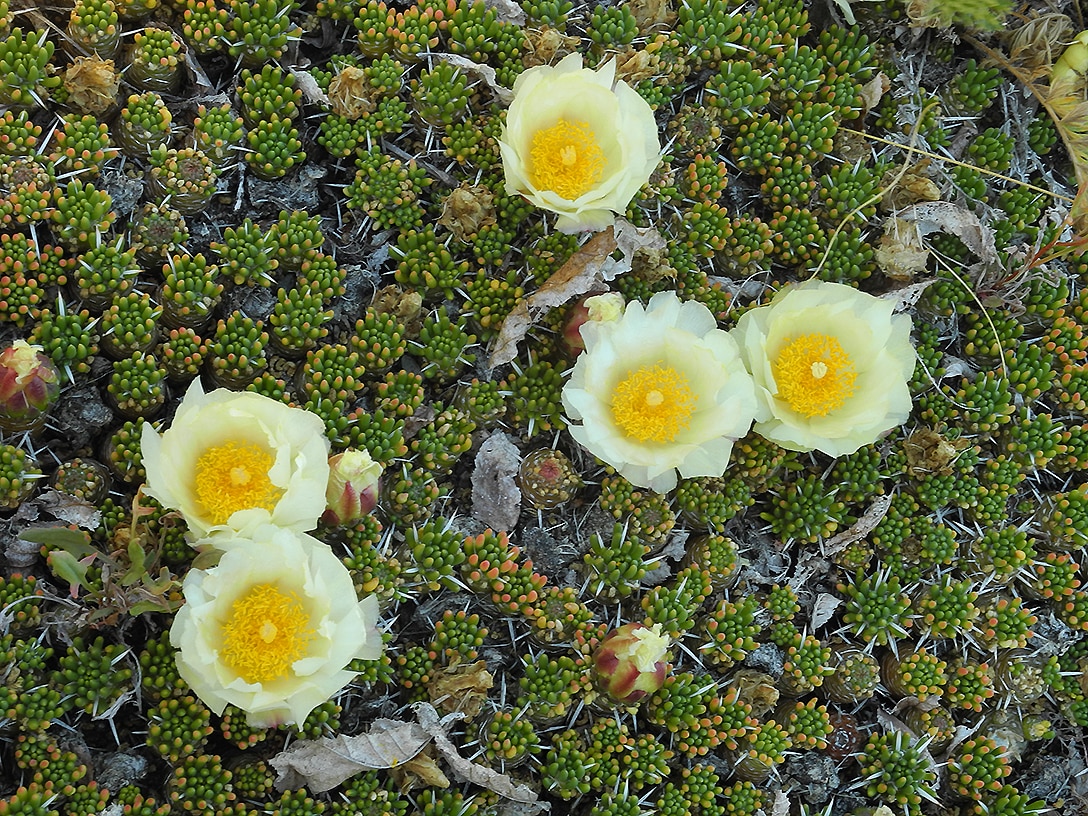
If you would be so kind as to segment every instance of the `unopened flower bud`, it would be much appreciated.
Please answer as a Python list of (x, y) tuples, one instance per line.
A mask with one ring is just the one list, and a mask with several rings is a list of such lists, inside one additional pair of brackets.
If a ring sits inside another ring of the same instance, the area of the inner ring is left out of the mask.
[(329, 458), (330, 474), (327, 492), (328, 507), (321, 519), (327, 524), (334, 525), (349, 523), (371, 513), (377, 504), (382, 466), (373, 460), (366, 450), (351, 449)]
[(574, 305), (563, 331), (563, 342), (569, 354), (574, 358), (585, 349), (585, 343), (581, 336), (581, 328), (587, 321), (608, 322), (617, 320), (624, 314), (625, 302), (623, 296), (615, 291), (583, 298)]
[(19, 338), (10, 346), (0, 351), (0, 428), (10, 431), (19, 431), (31, 429), (44, 421), (44, 416), (59, 394), (59, 378), (57, 370), (49, 358), (44, 354), (41, 346), (32, 345)]
[(598, 689), (620, 705), (632, 705), (661, 688), (664, 682), (668, 663), (667, 653), (670, 642), (668, 635), (662, 634), (660, 623), (649, 627), (639, 623), (628, 623), (614, 630), (604, 638), (593, 653), (592, 658), (595, 679)]

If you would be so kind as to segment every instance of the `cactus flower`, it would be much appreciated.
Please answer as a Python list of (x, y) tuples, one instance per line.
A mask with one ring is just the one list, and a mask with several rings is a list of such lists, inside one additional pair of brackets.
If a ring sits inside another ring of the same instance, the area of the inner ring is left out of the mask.
[(668, 664), (667, 653), (670, 642), (668, 636), (662, 633), (660, 623), (649, 627), (636, 622), (623, 625), (609, 633), (596, 648), (591, 658), (594, 670), (594, 678), (598, 689), (619, 704), (632, 705), (661, 688), (664, 682)]
[(379, 483), (383, 468), (379, 463), (375, 462), (367, 450), (351, 449), (329, 458), (330, 476), (326, 495), (328, 506), (322, 518), (325, 523), (331, 525), (347, 524), (369, 514), (376, 507), (380, 487)]
[(596, 70), (583, 67), (581, 54), (573, 52), (554, 66), (535, 66), (518, 75), (513, 87), (513, 97), (499, 141), (507, 195), (522, 195), (538, 207), (558, 213), (557, 230), (567, 233), (605, 229), (614, 222), (614, 213), (623, 213), (660, 162), (660, 145), (653, 110), (631, 86), (616, 77), (617, 62), (613, 58)]
[(224, 553), (215, 567), (190, 569), (181, 587), (186, 601), (175, 617), (170, 634), (179, 674), (213, 712), (221, 715), (228, 703), (244, 710), (252, 728), (303, 723), (312, 710), (334, 696), (356, 676), (351, 664), (356, 660), (380, 660), (383, 640), (377, 626), (380, 605), (373, 594), (358, 600), (349, 571), (327, 545), (308, 535), (267, 523), (254, 525), (246, 534), (223, 528), (195, 546)]
[(57, 370), (40, 346), (18, 339), (0, 353), (0, 427), (8, 431), (21, 431), (31, 429), (44, 421), (44, 416), (59, 394), (59, 378)]

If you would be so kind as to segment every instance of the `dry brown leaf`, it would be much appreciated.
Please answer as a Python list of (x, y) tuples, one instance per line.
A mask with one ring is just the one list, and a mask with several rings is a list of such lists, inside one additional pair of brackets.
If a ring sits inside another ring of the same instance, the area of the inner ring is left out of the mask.
[[(638, 228), (623, 219), (617, 219), (615, 225), (597, 234), (577, 251), (531, 295), (516, 306), (505, 320), (488, 362), (490, 368), (512, 361), (517, 356), (517, 345), (531, 326), (550, 310), (562, 305), (579, 296), (606, 291), (605, 283), (630, 270), (636, 251), (662, 249), (666, 240), (653, 228)], [(623, 256), (619, 262), (609, 256), (618, 248)]]
[(469, 719), (474, 719), (480, 712), (487, 697), (487, 693), (493, 686), (495, 680), (482, 659), (473, 663), (462, 663), (456, 658), (450, 666), (437, 670), (426, 686), (431, 700), (447, 713), (461, 712)]
[(862, 103), (862, 119), (870, 111), (876, 108), (883, 96), (891, 88), (891, 80), (884, 72), (880, 72), (861, 87), (860, 96)]
[(596, 235), (578, 250), (531, 295), (517, 304), (504, 321), (488, 363), (489, 369), (512, 361), (517, 356), (517, 344), (525, 335), (536, 320), (548, 311), (581, 294), (604, 291), (600, 271), (608, 257), (617, 247), (613, 228), (611, 227)]
[(969, 250), (979, 258), (982, 269), (988, 269), (1000, 266), (1001, 261), (996, 249), (993, 230), (981, 224), (977, 215), (969, 209), (950, 202), (939, 201), (917, 204), (902, 211), (897, 215), (900, 220), (916, 223), (920, 236), (925, 236), (938, 231), (953, 235), (960, 239)]
[(886, 495), (877, 497), (861, 517), (846, 530), (831, 537), (822, 543), (821, 550), (826, 555), (832, 555), (844, 549), (851, 544), (860, 540), (875, 528), (887, 513), (891, 505), (891, 496)]
[(391, 769), (390, 774), (402, 792), (406, 792), (419, 787), (434, 787), (442, 789), (450, 787), (450, 781), (443, 772), (436, 761), (435, 752), (432, 746), (403, 764)]
[(444, 722), (440, 720), (437, 711), (429, 703), (416, 703), (413, 709), (423, 729), (433, 738), (435, 747), (449, 765), (456, 775), (465, 780), (489, 789), (508, 799), (525, 803), (534, 803), (538, 801), (538, 793), (527, 786), (515, 783), (510, 777), (473, 762), (461, 756), (446, 734)]
[(362, 771), (400, 766), (411, 760), (431, 741), (431, 737), (419, 724), (387, 719), (377, 719), (368, 732), (360, 735), (298, 741), (268, 761), (278, 774), (275, 784), (278, 790), (287, 790), (305, 786), (315, 793), (327, 791)]
[(497, 531), (510, 531), (516, 526), (521, 510), (521, 492), (515, 480), (521, 463), (521, 453), (509, 436), (496, 430), (482, 443), (476, 456), (472, 476), (472, 516)]

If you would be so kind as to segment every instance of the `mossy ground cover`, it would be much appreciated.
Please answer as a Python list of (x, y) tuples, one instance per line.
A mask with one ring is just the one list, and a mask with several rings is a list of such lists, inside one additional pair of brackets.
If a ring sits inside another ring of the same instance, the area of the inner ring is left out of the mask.
[[(536, 790), (555, 814), (872, 814), (1083, 814), (1088, 807), (1083, 729), (1088, 723), (1088, 595), (1083, 588), (1088, 527), (1088, 257), (1073, 219), (1074, 169), (1052, 120), (1021, 79), (1045, 83), (1048, 64), (1085, 24), (1077, 3), (1027, 4), (1003, 19), (1001, 4), (854, 2), (853, 7), (796, 0), (509, 4), (167, 0), (79, 0), (74, 7), (0, 6), (0, 340), (40, 343), (62, 373), (61, 395), (38, 432), (5, 432), (0, 450), (0, 814), (195, 813), (493, 814), (517, 811), (496, 792), (463, 781), (441, 760), (361, 773), (327, 793), (276, 789), (269, 761), (293, 740), (363, 733), (377, 717), (409, 719), (414, 701), (472, 714), (450, 732), (459, 753)], [(724, 329), (787, 284), (815, 277), (902, 299), (918, 354), (910, 419), (883, 439), (841, 458), (787, 451), (753, 434), (740, 441), (722, 478), (686, 479), (666, 497), (637, 488), (601, 466), (566, 434), (560, 393), (572, 360), (563, 338), (571, 303), (540, 318), (508, 365), (488, 366), (504, 318), (566, 263), (586, 238), (554, 232), (553, 217), (506, 193), (498, 147), (508, 89), (521, 71), (578, 50), (588, 66), (615, 57), (619, 74), (655, 108), (664, 159), (623, 216), (663, 237), (662, 248), (638, 252), (610, 288), (635, 301), (669, 289), (706, 304)], [(386, 468), (377, 512), (359, 523), (316, 530), (351, 570), (358, 592), (382, 599), (386, 654), (298, 728), (251, 729), (238, 709), (213, 715), (178, 676), (167, 632), (193, 555), (182, 520), (142, 494), (141, 423), (167, 424), (189, 380), (254, 391), (317, 413), (335, 450), (364, 447)], [(629, 621), (660, 625), (674, 641), (665, 685), (628, 711), (604, 703), (587, 672), (593, 647), (610, 629)], [(488, 449), (522, 466), (498, 508), (472, 496)], [(1030, 56), (1015, 51), (1015, 30), (1047, 23)]]

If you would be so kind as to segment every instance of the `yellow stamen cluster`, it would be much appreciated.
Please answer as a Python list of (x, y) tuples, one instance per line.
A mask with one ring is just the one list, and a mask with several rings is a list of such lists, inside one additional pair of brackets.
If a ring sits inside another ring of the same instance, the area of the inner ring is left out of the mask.
[(826, 334), (814, 333), (797, 337), (784, 346), (773, 363), (773, 370), (779, 397), (787, 402), (791, 409), (805, 417), (824, 416), (843, 405), (854, 391), (856, 375), (852, 361), (837, 339)]
[(284, 492), (270, 482), (268, 473), (274, 462), (273, 456), (256, 445), (229, 442), (207, 449), (197, 461), (195, 472), (195, 492), (197, 500), (213, 524), (226, 524), (235, 511), (251, 508), (262, 508), (272, 511)]
[(568, 200), (576, 199), (591, 189), (601, 178), (605, 163), (604, 154), (592, 130), (583, 122), (571, 122), (560, 118), (555, 125), (541, 130), (534, 134), (530, 148), (530, 180), (537, 189), (551, 191)]
[(233, 604), (229, 621), (223, 625), (220, 658), (247, 683), (266, 683), (286, 676), (294, 662), (305, 656), (307, 644), (315, 634), (308, 617), (296, 594), (288, 594), (269, 584), (261, 584), (253, 587)]
[(696, 397), (691, 391), (687, 379), (673, 368), (657, 364), (641, 368), (628, 375), (615, 389), (611, 406), (615, 422), (626, 435), (642, 442), (650, 441), (662, 443), (672, 441), (682, 429), (688, 426), (690, 417), (695, 409)]

